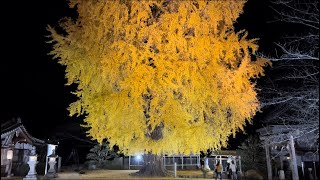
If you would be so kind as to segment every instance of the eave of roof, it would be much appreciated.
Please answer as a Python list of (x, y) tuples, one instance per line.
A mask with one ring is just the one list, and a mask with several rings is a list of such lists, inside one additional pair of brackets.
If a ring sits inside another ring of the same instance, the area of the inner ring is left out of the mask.
[(3, 139), (7, 136), (19, 130), (21, 130), (21, 131), (24, 135), (25, 136), (29, 139), (30, 142), (31, 140), (31, 143), (36, 144), (42, 144), (46, 143), (44, 141), (34, 137), (30, 135), (26, 129), (23, 125), (22, 123), (19, 123), (15, 124), (7, 128), (2, 131), (1, 132), (1, 139)]

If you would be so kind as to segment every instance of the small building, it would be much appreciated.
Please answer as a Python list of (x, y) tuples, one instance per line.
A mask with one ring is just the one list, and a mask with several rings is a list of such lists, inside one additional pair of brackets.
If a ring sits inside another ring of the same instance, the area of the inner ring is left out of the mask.
[[(20, 118), (16, 118), (18, 119), (13, 119), (3, 123), (1, 123), (1, 176), (7, 176), (10, 171), (15, 175), (22, 176), (25, 174), (21, 174), (21, 168), (24, 168), (26, 172), (28, 168), (27, 162), (29, 154), (30, 154), (33, 147), (36, 147), (36, 149), (43, 147), (46, 145), (44, 141), (36, 138), (30, 135), (22, 123)], [(8, 159), (8, 152), (12, 153), (12, 160)]]

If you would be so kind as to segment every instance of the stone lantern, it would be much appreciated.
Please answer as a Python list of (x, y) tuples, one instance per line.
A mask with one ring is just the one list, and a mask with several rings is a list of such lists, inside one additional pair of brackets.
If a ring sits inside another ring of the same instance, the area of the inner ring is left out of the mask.
[(37, 177), (37, 173), (35, 167), (36, 169), (36, 164), (38, 163), (37, 158), (36, 152), (35, 151), (35, 147), (33, 147), (31, 151), (31, 154), (29, 156), (29, 161), (27, 162), (29, 165), (30, 170), (29, 171), (25, 178), (22, 179), (25, 180), (35, 180), (39, 179)]
[(309, 179), (312, 180), (314, 179), (312, 173), (312, 168), (308, 168), (309, 174)]
[(49, 166), (49, 169), (46, 175), (46, 177), (53, 178), (57, 177), (55, 166), (56, 162), (56, 158), (59, 156), (56, 155), (54, 150), (52, 150), (52, 154), (48, 156), (49, 160), (48, 162)]

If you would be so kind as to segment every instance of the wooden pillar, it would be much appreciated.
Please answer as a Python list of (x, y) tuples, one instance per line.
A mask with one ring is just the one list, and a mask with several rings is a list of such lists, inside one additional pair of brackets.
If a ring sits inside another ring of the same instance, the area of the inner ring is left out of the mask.
[(270, 153), (270, 149), (268, 148), (271, 148), (267, 145), (265, 145), (266, 157), (267, 168), (268, 176), (268, 180), (272, 180), (272, 169), (271, 162)]
[(299, 176), (298, 172), (297, 163), (295, 151), (293, 137), (291, 134), (289, 142), (290, 151), (289, 149), (290, 156), (290, 160), (292, 171), (292, 180), (299, 180)]

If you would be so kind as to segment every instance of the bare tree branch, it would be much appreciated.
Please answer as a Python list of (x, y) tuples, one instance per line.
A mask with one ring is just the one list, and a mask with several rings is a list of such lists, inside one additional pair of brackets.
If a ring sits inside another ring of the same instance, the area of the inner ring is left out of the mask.
[(318, 32), (319, 28), (319, 16), (318, 1), (312, 0), (275, 0), (272, 8), (278, 15), (277, 21), (280, 21), (294, 24), (298, 26), (304, 26), (304, 31), (302, 34), (284, 38), (284, 42), (275, 44), (278, 50), (275, 57), (267, 57), (261, 54), (260, 56), (268, 59), (274, 62), (273, 68), (274, 77), (270, 77), (271, 83), (262, 88), (262, 107), (271, 110), (264, 119), (264, 123), (275, 127), (271, 130), (266, 127), (267, 132), (265, 136), (271, 144), (275, 144), (287, 141), (290, 135), (299, 140), (312, 146), (317, 145), (319, 141), (319, 50), (318, 44), (319, 36)]

